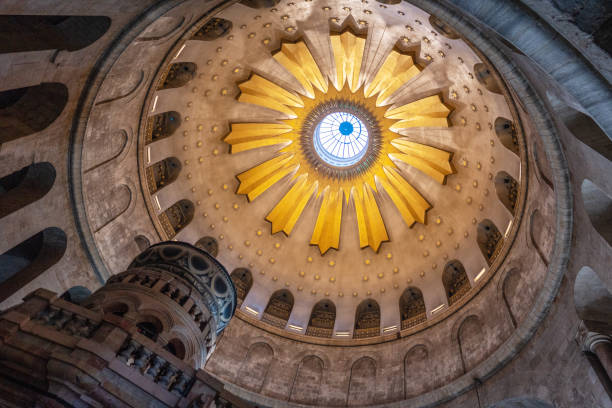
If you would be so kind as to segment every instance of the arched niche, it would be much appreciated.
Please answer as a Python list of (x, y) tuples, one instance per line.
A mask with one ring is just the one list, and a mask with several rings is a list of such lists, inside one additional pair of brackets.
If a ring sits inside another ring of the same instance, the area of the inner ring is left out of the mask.
[(261, 342), (250, 345), (245, 358), (239, 370), (237, 377), (237, 384), (245, 388), (256, 392), (260, 392), (263, 386), (274, 357), (273, 349), (266, 343)]
[(161, 321), (156, 317), (147, 315), (141, 317), (136, 325), (137, 331), (144, 336), (156, 342), (158, 337), (163, 331), (163, 325)]
[(327, 338), (331, 338), (332, 336), (334, 326), (336, 317), (336, 308), (334, 303), (328, 299), (323, 299), (314, 305), (312, 310), (306, 332), (306, 335)]
[(508, 173), (504, 171), (499, 171), (496, 175), (494, 181), (497, 197), (511, 214), (515, 214), (519, 188), (519, 183)]
[(54, 184), (56, 177), (56, 171), (52, 164), (45, 162), (32, 164), (10, 174), (0, 178), (0, 218), (8, 215), (44, 197), (51, 189)]
[(353, 363), (351, 367), (347, 400), (347, 406), (360, 406), (374, 403), (376, 400), (376, 364), (375, 360), (369, 357), (362, 357)]
[(212, 41), (222, 37), (226, 35), (231, 31), (233, 24), (231, 21), (221, 18), (212, 18), (203, 25), (194, 35), (191, 40)]
[(404, 399), (406, 399), (417, 396), (435, 387), (433, 383), (432, 385), (430, 379), (422, 373), (431, 372), (431, 368), (428, 349), (423, 345), (418, 345), (411, 348), (406, 354), (404, 360)]
[(436, 31), (447, 38), (452, 39), (457, 39), (461, 37), (456, 30), (448, 24), (434, 15), (430, 15), (429, 20), (432, 27)]
[(174, 182), (178, 177), (181, 171), (182, 167), (180, 160), (175, 157), (170, 157), (155, 163), (146, 169), (147, 183), (150, 193), (152, 194)]
[(112, 302), (114, 303), (107, 304), (103, 306), (103, 312), (106, 314), (111, 314), (119, 317), (123, 317), (129, 310), (129, 308), (127, 304), (120, 302)]
[(91, 294), (91, 290), (83, 286), (73, 286), (62, 294), (61, 298), (67, 301), (78, 305), (85, 301)]
[(181, 340), (177, 338), (173, 338), (164, 346), (164, 350), (165, 349), (172, 354), (178, 358), (182, 360), (185, 359), (186, 353), (186, 349), (184, 344)]
[(150, 240), (146, 237), (143, 235), (138, 235), (133, 239), (136, 244), (139, 250), (139, 252), (143, 252), (151, 246)]
[(321, 385), (324, 365), (322, 360), (316, 356), (311, 355), (303, 358), (299, 364), (297, 370), (290, 393), (289, 401), (304, 404), (313, 405), (317, 405), (321, 389)]
[(5, 143), (42, 131), (57, 119), (64, 109), (68, 99), (68, 88), (62, 83), (43, 83), (39, 85), (9, 90), (0, 92), (0, 144)]
[(240, 3), (251, 8), (258, 9), (268, 8), (273, 7), (279, 4), (281, 0), (241, 0)]
[(500, 401), (488, 406), (488, 408), (555, 408), (552, 404), (541, 400), (529, 397), (514, 397), (516, 398), (511, 398)]
[(485, 351), (483, 347), (486, 343), (482, 324), (480, 320), (477, 316), (471, 315), (464, 320), (459, 327), (457, 337), (459, 345), (464, 372), (468, 372), (484, 359), (485, 355)]
[(356, 310), (353, 338), (363, 338), (374, 337), (380, 335), (380, 321), (381, 319), (380, 308), (377, 302), (372, 299), (366, 299), (359, 304)]
[(612, 198), (591, 181), (587, 179), (582, 181), (581, 190), (581, 194), (585, 210), (593, 227), (608, 244), (612, 247)]
[(488, 91), (499, 94), (503, 94), (501, 88), (499, 84), (488, 67), (483, 63), (478, 63), (474, 65), (474, 70), (475, 76), (479, 83), (483, 85)]
[(421, 290), (415, 287), (407, 287), (404, 291), (399, 300), (399, 309), (401, 321), (401, 330), (406, 329), (417, 325), (427, 320), (424, 298)]
[(477, 229), (477, 242), (482, 254), (489, 265), (491, 265), (501, 249), (503, 245), (503, 237), (496, 225), (490, 219), (485, 219), (479, 223)]
[(206, 236), (199, 239), (195, 244), (196, 247), (208, 253), (214, 257), (217, 257), (219, 248), (218, 241), (214, 237)]
[(169, 239), (173, 238), (176, 234), (186, 227), (193, 220), (195, 209), (194, 204), (189, 200), (183, 199), (174, 204), (163, 212), (159, 217), (162, 224), (167, 234)]
[(521, 298), (523, 298), (520, 293), (521, 275), (521, 271), (517, 268), (509, 270), (504, 279), (502, 285), (502, 296), (510, 318), (512, 323), (513, 327), (517, 327), (519, 320), (519, 309), (526, 305), (521, 304)]
[(511, 151), (519, 157), (519, 148), (517, 132), (516, 128), (514, 124), (511, 120), (501, 117), (495, 118), (494, 126), (495, 132), (502, 145)]
[(111, 18), (104, 16), (82, 16), (0, 15), (0, 53), (12, 53), (55, 49), (71, 51), (77, 51), (92, 44), (106, 33), (111, 24)]
[(294, 298), (291, 292), (285, 289), (281, 289), (273, 293), (269, 300), (262, 317), (262, 321), (279, 328), (284, 328), (289, 320), (294, 303)]
[(387, 5), (393, 5), (401, 3), (401, 0), (377, 0), (377, 2)]
[(584, 266), (579, 271), (574, 284), (574, 301), (577, 315), (582, 319), (589, 330), (600, 332), (608, 332), (612, 331), (612, 294), (606, 287), (596, 272), (588, 266)]
[(24, 241), (4, 253), (0, 257), (0, 302), (5, 300), (18, 290), (46, 271), (63, 257), (67, 246), (67, 240), (66, 235), (61, 229), (54, 227), (49, 227)]
[(249, 269), (243, 268), (238, 268), (233, 270), (230, 275), (236, 289), (238, 299), (237, 300), (238, 305), (242, 304), (242, 303), (248, 294), (251, 288), (253, 283), (253, 279), (252, 274)]
[(129, 209), (133, 196), (132, 191), (126, 184), (120, 184), (109, 188), (101, 189), (94, 194), (88, 205), (88, 217), (91, 223), (94, 232), (98, 232), (111, 223)]
[(566, 105), (563, 109), (561, 109), (558, 116), (562, 119), (565, 125), (576, 138), (609, 160), (612, 160), (612, 141), (590, 116), (589, 116)]
[(449, 306), (455, 303), (469, 292), (471, 286), (464, 267), (460, 261), (456, 260), (451, 260), (445, 265), (442, 277), (443, 284), (448, 301)]
[(148, 118), (146, 137), (146, 143), (150, 143), (172, 136), (181, 125), (181, 114), (175, 111), (166, 112), (154, 115)]
[(544, 183), (554, 191), (554, 186), (552, 182), (552, 171), (550, 165), (546, 159), (546, 155), (540, 152), (540, 148), (538, 144), (534, 142), (532, 150), (533, 159), (536, 170), (537, 168), (536, 176), (539, 176)]
[(181, 87), (185, 85), (195, 78), (197, 71), (197, 64), (190, 62), (180, 62), (171, 64), (161, 84), (158, 89), (161, 90)]

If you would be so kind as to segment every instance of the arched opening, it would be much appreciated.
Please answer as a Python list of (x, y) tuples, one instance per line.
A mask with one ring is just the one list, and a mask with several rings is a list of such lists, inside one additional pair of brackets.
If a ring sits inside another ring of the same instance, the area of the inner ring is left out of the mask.
[(169, 157), (154, 164), (146, 169), (147, 181), (150, 193), (152, 194), (175, 181), (178, 177), (181, 171), (182, 167), (180, 160), (175, 157)]
[(566, 105), (563, 109), (560, 109), (558, 117), (562, 118), (565, 125), (576, 138), (609, 160), (612, 160), (612, 141), (590, 116), (589, 116)]
[(134, 239), (135, 242), (139, 250), (139, 252), (143, 252), (151, 246), (151, 244), (148, 238), (142, 235), (137, 235)]
[(374, 337), (380, 335), (380, 308), (377, 302), (372, 299), (366, 299), (359, 304), (356, 310), (355, 324), (353, 338), (365, 338)]
[(440, 34), (450, 39), (456, 39), (460, 38), (460, 36), (455, 29), (445, 22), (433, 15), (429, 16), (429, 21), (432, 27)]
[(111, 314), (119, 317), (123, 317), (129, 310), (128, 306), (126, 304), (118, 302), (116, 302), (111, 304), (103, 306), (103, 312), (106, 314)]
[(494, 180), (497, 197), (508, 210), (511, 214), (515, 214), (517, 200), (518, 196), (519, 184), (511, 175), (504, 171), (499, 171)]
[(27, 87), (0, 92), (0, 144), (14, 140), (42, 131), (57, 119), (64, 109), (68, 99), (68, 88), (62, 83), (43, 83), (36, 86)]
[(279, 4), (280, 0), (241, 0), (240, 3), (251, 8), (258, 9), (268, 8), (273, 7)]
[(151, 316), (144, 316), (141, 320), (136, 326), (139, 333), (152, 340), (156, 341), (159, 335), (163, 330), (163, 326), (160, 320), (155, 317)]
[(612, 294), (607, 288), (596, 272), (588, 266), (584, 266), (580, 270), (576, 278), (574, 285), (574, 301), (578, 317), (583, 320), (588, 329), (593, 331), (607, 333), (612, 332)]
[(581, 193), (584, 206), (592, 226), (607, 243), (612, 247), (612, 198), (591, 181), (586, 178), (581, 185)]
[(467, 274), (463, 265), (459, 260), (451, 260), (446, 265), (443, 272), (442, 279), (448, 301), (449, 306), (455, 303), (468, 293), (471, 287)]
[(502, 145), (511, 151), (519, 157), (519, 148), (517, 132), (516, 128), (513, 122), (508, 119), (502, 117), (498, 117), (495, 121), (494, 126), (495, 132)]
[(186, 227), (193, 220), (195, 208), (191, 201), (183, 199), (179, 201), (160, 214), (160, 220), (167, 234), (169, 239), (173, 238), (176, 234)]
[(5, 300), (18, 290), (33, 280), (59, 261), (62, 257), (67, 247), (67, 239), (65, 234), (61, 229), (54, 227), (50, 227), (38, 233), (9, 250), (0, 256), (0, 302)]
[(196, 247), (208, 253), (214, 257), (218, 255), (219, 246), (217, 241), (214, 237), (206, 236), (199, 239), (195, 244)]
[(0, 53), (12, 53), (55, 49), (71, 51), (79, 50), (92, 44), (106, 33), (111, 24), (111, 18), (104, 16), (49, 16), (27, 15), (1, 15), (0, 20)]
[(474, 71), (476, 79), (488, 90), (493, 93), (502, 94), (501, 88), (499, 84), (488, 67), (483, 63), (478, 63), (474, 65)]
[(399, 299), (399, 306), (401, 321), (401, 330), (406, 329), (417, 325), (427, 320), (424, 298), (421, 291), (415, 287), (407, 287)]
[(262, 321), (279, 328), (284, 328), (288, 322), (294, 303), (294, 298), (290, 291), (285, 289), (281, 289), (273, 293), (263, 314)]
[(312, 310), (306, 332), (306, 335), (327, 338), (331, 338), (332, 336), (334, 326), (336, 317), (336, 309), (335, 304), (330, 300), (324, 299), (315, 304)]
[(232, 22), (228, 20), (221, 18), (212, 18), (197, 31), (192, 38), (192, 40), (212, 41), (222, 37), (226, 35), (231, 31), (232, 27)]
[(178, 358), (182, 360), (185, 358), (186, 350), (184, 345), (182, 341), (176, 338), (174, 338), (168, 342), (164, 348), (169, 352)]
[(154, 115), (148, 119), (146, 137), (146, 144), (172, 136), (181, 125), (181, 114), (175, 111), (170, 111)]
[(51, 189), (54, 184), (56, 176), (55, 168), (48, 162), (35, 163), (1, 178), (0, 181), (0, 218), (8, 215), (38, 200), (47, 194)]
[(303, 358), (301, 362), (299, 363), (291, 391), (289, 400), (293, 402), (312, 405), (317, 405), (320, 392), (320, 388), (323, 375), (323, 371), (324, 365), (322, 360), (318, 357), (311, 355)]
[(169, 69), (161, 85), (158, 89), (160, 90), (165, 89), (177, 88), (181, 87), (185, 85), (195, 78), (197, 71), (197, 64), (190, 62), (182, 62), (178, 63), (171, 64)]
[(236, 289), (238, 299), (237, 304), (240, 305), (246, 297), (253, 284), (253, 280), (251, 272), (245, 268), (236, 268), (230, 275)]
[(477, 233), (477, 242), (481, 251), (489, 266), (491, 265), (501, 250), (503, 243), (503, 237), (499, 230), (492, 221), (488, 219), (485, 219), (478, 224)]
[(347, 406), (361, 406), (374, 403), (376, 400), (376, 364), (375, 360), (369, 357), (363, 357), (354, 362), (351, 368), (347, 401)]
[(79, 305), (83, 302), (91, 295), (91, 291), (87, 288), (83, 286), (75, 286), (65, 291), (61, 296), (61, 298), (69, 302)]

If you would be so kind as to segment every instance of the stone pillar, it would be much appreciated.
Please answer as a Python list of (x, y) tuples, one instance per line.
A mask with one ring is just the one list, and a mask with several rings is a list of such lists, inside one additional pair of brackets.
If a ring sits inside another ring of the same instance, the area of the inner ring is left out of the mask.
[(585, 351), (593, 353), (598, 359), (605, 371), (609, 379), (612, 381), (612, 338), (609, 336), (593, 332), (588, 332), (584, 337), (584, 341), (583, 346)]

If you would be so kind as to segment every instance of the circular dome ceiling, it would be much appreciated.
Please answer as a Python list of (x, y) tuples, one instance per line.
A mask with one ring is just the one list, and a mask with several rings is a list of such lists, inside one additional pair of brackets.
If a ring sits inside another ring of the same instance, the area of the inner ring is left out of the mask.
[[(147, 195), (148, 207), (161, 238), (195, 242), (204, 236), (228, 270), (239, 270), (242, 308), (238, 315), (263, 328), (282, 327), (279, 333), (309, 341), (312, 309), (318, 304), (334, 305), (334, 324), (322, 337), (356, 337), (360, 304), (378, 309), (378, 329), (360, 337), (375, 337), (439, 320), (468, 300), (491, 275), (512, 243), (521, 206), (521, 128), (510, 98), (486, 61), (446, 25), (406, 2), (388, 8), (384, 4), (349, 1), (331, 6), (323, 1), (291, 2), (264, 10), (237, 4), (226, 7), (212, 19), (202, 21), (171, 55), (147, 101), (140, 142), (141, 179)], [(405, 324), (399, 300), (421, 299), (424, 317)]]

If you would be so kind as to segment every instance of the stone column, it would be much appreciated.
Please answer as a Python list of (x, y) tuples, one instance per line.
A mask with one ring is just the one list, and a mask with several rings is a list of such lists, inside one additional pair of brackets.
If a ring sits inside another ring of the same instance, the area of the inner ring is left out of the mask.
[(612, 338), (606, 335), (594, 332), (589, 332), (585, 334), (583, 346), (585, 351), (593, 353), (598, 359), (605, 371), (609, 379), (612, 380)]

